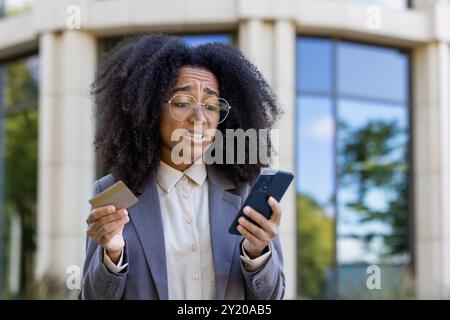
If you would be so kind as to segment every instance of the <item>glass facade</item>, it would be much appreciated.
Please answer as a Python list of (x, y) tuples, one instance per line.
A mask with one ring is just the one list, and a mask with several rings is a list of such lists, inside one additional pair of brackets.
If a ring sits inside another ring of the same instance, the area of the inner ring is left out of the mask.
[[(197, 46), (205, 43), (212, 42), (216, 42), (233, 43), (234, 41), (232, 34), (222, 33), (216, 34), (181, 34), (175, 35), (185, 40), (188, 45), (193, 46)], [(118, 49), (117, 45), (123, 40), (126, 40), (127, 38), (131, 39), (136, 36), (123, 36), (121, 37), (117, 37), (105, 39), (101, 41), (100, 48), (100, 61), (108, 54), (112, 51)]]
[(194, 47), (199, 45), (212, 42), (233, 43), (233, 38), (231, 34), (198, 34), (194, 35), (180, 35), (180, 37), (186, 41), (190, 46), (194, 46)]
[[(409, 271), (411, 264), (411, 239), (409, 219), (412, 211), (409, 202), (409, 147), (410, 143), (409, 124), (409, 54), (394, 49), (319, 38), (308, 38), (300, 37), (297, 41), (297, 173), (298, 209), (298, 273), (300, 297), (311, 298), (402, 298), (411, 294), (411, 282)], [(382, 290), (369, 290), (366, 285), (367, 269), (371, 265), (379, 266), (383, 276)]]
[(1, 280), (0, 297), (18, 298), (27, 297), (33, 282), (35, 244), (35, 236), (37, 201), (37, 178), (38, 92), (38, 57), (34, 55), (22, 59), (0, 64), (0, 157), (1, 161), (0, 174), (0, 222), (0, 231), (1, 237), (0, 246)]
[(34, 4), (35, 0), (0, 0), (0, 18), (4, 16), (14, 16), (29, 11), (30, 9)]

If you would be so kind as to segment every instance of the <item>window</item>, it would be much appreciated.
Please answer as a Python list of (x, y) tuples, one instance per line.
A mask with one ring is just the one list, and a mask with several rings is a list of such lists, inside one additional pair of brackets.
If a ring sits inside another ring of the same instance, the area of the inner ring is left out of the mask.
[(191, 46), (197, 46), (206, 43), (215, 42), (232, 43), (233, 41), (232, 36), (229, 34), (198, 34), (194, 35), (181, 35), (180, 37), (185, 41)]
[[(412, 294), (410, 274), (411, 252), (409, 189), (409, 56), (405, 53), (395, 49), (316, 38), (300, 38), (297, 42), (297, 142), (298, 237), (299, 287), (300, 298), (404, 298)], [(368, 265), (378, 265), (382, 273), (381, 290), (369, 290), (366, 285)]]
[(18, 15), (27, 11), (34, 5), (34, 0), (0, 0), (0, 18), (6, 16), (13, 16)]
[(0, 64), (0, 209), (0, 296), (7, 298), (26, 298), (30, 288), (33, 283), (35, 243), (35, 221), (37, 206), (37, 145), (38, 115), (38, 59), (36, 55)]

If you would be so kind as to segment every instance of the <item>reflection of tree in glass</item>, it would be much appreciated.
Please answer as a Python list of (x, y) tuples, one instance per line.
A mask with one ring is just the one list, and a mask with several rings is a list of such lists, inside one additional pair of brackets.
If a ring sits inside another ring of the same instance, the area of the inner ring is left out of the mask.
[(314, 299), (321, 299), (325, 298), (327, 282), (327, 272), (333, 261), (333, 220), (326, 215), (322, 207), (310, 196), (303, 194), (299, 194), (297, 199), (298, 203), (298, 231), (297, 270), (299, 287), (297, 292), (300, 292), (301, 298)]
[(23, 14), (27, 12), (32, 8), (34, 1), (35, 0), (23, 0), (19, 1), (15, 0), (17, 1), (10, 1), (7, 3), (5, 3), (5, 12), (4, 14), (9, 17), (11, 16), (15, 16)]
[(13, 215), (20, 217), (21, 234), (20, 273), (20, 292), (26, 295), (27, 287), (33, 281), (33, 260), (35, 248), (35, 225), (37, 181), (37, 127), (38, 123), (37, 98), (37, 84), (30, 74), (25, 61), (7, 64), (5, 70), (5, 107), (7, 111), (17, 107), (21, 111), (10, 115), (4, 120), (5, 126), (5, 221), (6, 225), (5, 236), (5, 242), (8, 249), (10, 231), (8, 227)]
[[(377, 238), (383, 241), (383, 250), (377, 253), (379, 262), (387, 262), (406, 253), (408, 248), (407, 227), (407, 152), (406, 129), (400, 127), (397, 121), (372, 120), (363, 127), (351, 128), (346, 123), (340, 123), (339, 127), (340, 131), (339, 160), (338, 166), (339, 182), (339, 188), (351, 187), (356, 190), (356, 198), (344, 204), (358, 214), (358, 224), (362, 225), (376, 221), (388, 227), (389, 232), (368, 232), (361, 235), (352, 234), (346, 236), (362, 238), (367, 248), (371, 248), (373, 243)], [(383, 208), (369, 200), (369, 192), (376, 189), (382, 191), (386, 198)]]

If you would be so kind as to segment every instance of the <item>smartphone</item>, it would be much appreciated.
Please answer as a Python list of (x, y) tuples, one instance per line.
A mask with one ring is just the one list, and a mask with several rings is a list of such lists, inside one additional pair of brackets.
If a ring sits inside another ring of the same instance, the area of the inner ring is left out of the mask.
[(250, 192), (232, 224), (229, 228), (229, 232), (233, 234), (240, 235), (239, 231), (236, 229), (239, 223), (238, 220), (242, 215), (248, 220), (258, 226), (259, 226), (256, 222), (243, 213), (243, 208), (248, 205), (269, 219), (272, 213), (272, 210), (267, 202), (269, 197), (271, 196), (279, 202), (294, 178), (293, 173), (273, 169), (271, 168), (263, 168)]

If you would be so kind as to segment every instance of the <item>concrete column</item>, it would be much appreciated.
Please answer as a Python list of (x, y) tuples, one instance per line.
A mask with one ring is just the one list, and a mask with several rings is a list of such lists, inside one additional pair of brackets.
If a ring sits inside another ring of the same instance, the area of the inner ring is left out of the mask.
[[(282, 20), (274, 22), (268, 22), (255, 18), (239, 22), (239, 45), (252, 62), (257, 66), (273, 89), (279, 100), (285, 113), (275, 127), (280, 131), (274, 137), (274, 147), (280, 152), (272, 166), (294, 172), (295, 166), (295, 24), (289, 21)], [(285, 299), (291, 299), (296, 297), (296, 236), (296, 215), (295, 184), (293, 184), (282, 200), (283, 216), (280, 228), (280, 235), (283, 247), (287, 285)]]
[(37, 243), (36, 274), (38, 278), (41, 278), (49, 268), (56, 263), (56, 260), (51, 260), (52, 254), (52, 235), (56, 225), (51, 217), (56, 208), (54, 204), (58, 198), (50, 196), (58, 189), (54, 183), (56, 182), (51, 176), (51, 169), (55, 152), (55, 146), (60, 144), (57, 140), (58, 136), (53, 133), (58, 129), (55, 122), (57, 117), (56, 110), (56, 106), (60, 104), (59, 99), (60, 91), (58, 87), (59, 83), (58, 75), (57, 71), (60, 67), (58, 55), (59, 53), (59, 38), (53, 33), (45, 33), (40, 36), (39, 45), (39, 66), (40, 74), (39, 97), (39, 119), (38, 142), (38, 203), (37, 226)]
[[(281, 20), (275, 22), (274, 31), (274, 90), (285, 112), (275, 127), (279, 130), (279, 165), (280, 169), (295, 173), (295, 148), (296, 144), (295, 127), (295, 99), (296, 95), (295, 78), (295, 54), (296, 32), (294, 22)], [(297, 223), (296, 214), (297, 216), (295, 180), (282, 200), (283, 216), (280, 228), (280, 233), (284, 254), (287, 284), (286, 299), (292, 299), (296, 297), (297, 279)]]
[(38, 278), (48, 275), (64, 280), (68, 265), (78, 265), (81, 269), (84, 256), (86, 220), (90, 207), (87, 201), (92, 193), (92, 185), (95, 175), (95, 162), (93, 146), (94, 130), (95, 124), (92, 103), (89, 96), (89, 86), (95, 75), (97, 52), (96, 40), (89, 34), (79, 30), (68, 30), (59, 35), (52, 33), (43, 33), (40, 38), (40, 66), (41, 70), (39, 136), (39, 165), (37, 257), (37, 266), (36, 273)]
[(414, 74), (413, 72), (414, 94), (413, 125), (414, 137), (414, 166), (415, 232), (415, 242), (416, 286), (418, 297), (424, 299), (450, 298), (450, 151), (450, 114), (449, 49), (447, 43), (430, 43), (413, 51)]
[(239, 22), (239, 45), (251, 62), (254, 63), (263, 75), (270, 85), (273, 85), (273, 66), (274, 60), (273, 56), (274, 52), (274, 38), (273, 31), (274, 33), (273, 23), (268, 22), (258, 19), (250, 19)]

